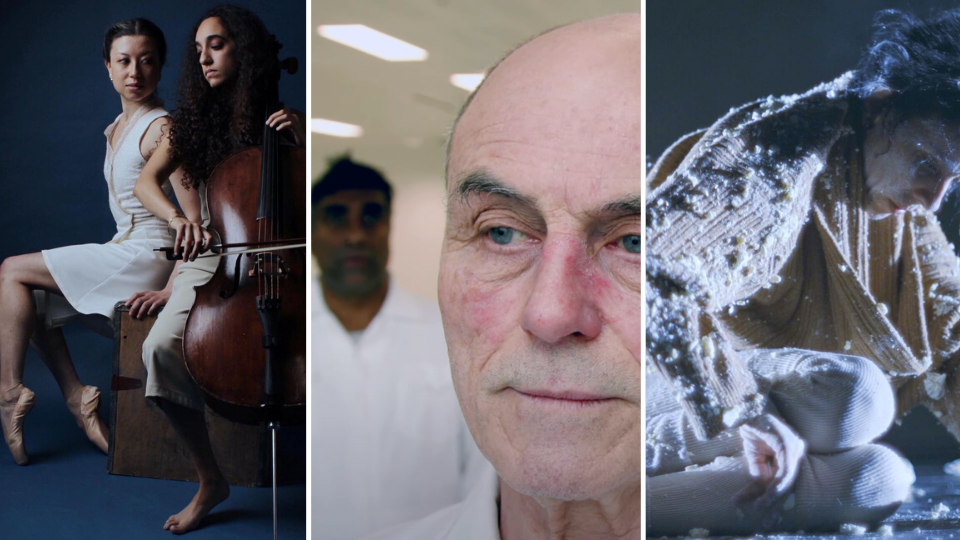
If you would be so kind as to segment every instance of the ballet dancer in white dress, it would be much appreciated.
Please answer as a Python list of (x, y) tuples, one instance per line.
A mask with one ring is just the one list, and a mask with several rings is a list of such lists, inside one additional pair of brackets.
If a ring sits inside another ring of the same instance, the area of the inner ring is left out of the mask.
[(104, 326), (112, 316), (115, 304), (142, 290), (162, 288), (168, 279), (173, 265), (151, 249), (173, 242), (167, 223), (146, 210), (132, 192), (139, 173), (156, 148), (163, 133), (169, 130), (169, 117), (155, 93), (167, 51), (163, 33), (155, 24), (142, 18), (117, 23), (107, 31), (103, 46), (103, 59), (114, 89), (120, 96), (122, 112), (106, 130), (106, 154), (104, 173), (109, 191), (109, 204), (118, 231), (108, 243), (70, 246), (6, 258), (0, 266), (0, 423), (5, 441), (18, 465), (29, 462), (24, 443), (23, 422), (35, 403), (35, 395), (22, 382), (27, 344), (31, 344), (54, 375), (70, 411), (91, 442), (104, 452), (108, 450), (108, 429), (98, 415), (100, 394), (97, 388), (81, 384), (59, 326), (69, 319), (78, 318)]

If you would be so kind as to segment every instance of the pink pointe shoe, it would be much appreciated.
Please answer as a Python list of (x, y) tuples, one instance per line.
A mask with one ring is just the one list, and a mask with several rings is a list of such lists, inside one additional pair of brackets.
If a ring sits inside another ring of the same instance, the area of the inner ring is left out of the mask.
[(8, 409), (12, 409), (9, 422), (1, 422), (4, 439), (17, 465), (26, 465), (29, 459), (25, 449), (23, 437), (23, 425), (25, 417), (35, 405), (35, 394), (26, 387), (22, 387), (17, 403), (9, 404), (0, 403), (0, 419), (6, 418)]
[(74, 416), (78, 425), (85, 433), (89, 440), (93, 443), (104, 453), (108, 453), (108, 447), (109, 431), (106, 426), (100, 418), (98, 414), (101, 394), (97, 388), (93, 386), (84, 386), (82, 392), (80, 410), (79, 416)]

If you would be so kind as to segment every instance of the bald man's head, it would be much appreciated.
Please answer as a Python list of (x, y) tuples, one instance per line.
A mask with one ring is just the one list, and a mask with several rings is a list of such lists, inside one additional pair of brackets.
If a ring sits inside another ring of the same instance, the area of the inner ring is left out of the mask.
[(506, 484), (522, 494), (567, 500), (597, 499), (614, 490), (638, 492), (644, 469), (639, 450), (646, 439), (642, 427), (641, 283), (640, 235), (642, 230), (641, 177), (644, 161), (641, 149), (641, 23), (638, 15), (618, 15), (558, 28), (540, 36), (508, 55), (487, 78), (463, 113), (451, 141), (448, 168), (448, 210), (438, 291), (454, 382), (465, 418), (478, 445)]
[[(548, 30), (517, 47), (494, 65), (482, 83), (467, 99), (461, 108), (451, 129), (446, 155), (447, 161), (446, 179), (449, 183), (449, 163), (454, 139), (462, 118), (481, 93), (486, 93), (485, 88), (493, 84), (501, 65), (518, 63), (512, 60), (514, 56), (521, 55), (528, 59), (532, 55), (535, 59), (540, 58), (547, 62), (554, 62), (554, 67), (561, 67), (565, 59), (563, 55), (570, 51), (582, 55), (582, 59), (588, 62), (595, 61), (601, 63), (611, 62), (614, 58), (597, 58), (597, 53), (602, 54), (607, 49), (627, 64), (625, 72), (621, 74), (634, 80), (623, 80), (626, 85), (632, 85), (635, 91), (636, 102), (639, 107), (641, 43), (641, 20), (639, 14), (619, 14), (581, 22)], [(555, 39), (563, 43), (552, 55), (541, 49), (552, 47)], [(616, 69), (617, 61), (607, 66)], [(533, 52), (525, 50), (532, 47)]]

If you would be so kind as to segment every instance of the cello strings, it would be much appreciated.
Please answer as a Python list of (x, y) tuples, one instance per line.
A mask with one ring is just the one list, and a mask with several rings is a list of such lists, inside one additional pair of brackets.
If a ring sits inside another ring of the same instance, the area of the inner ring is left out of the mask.
[[(277, 165), (278, 160), (279, 138), (279, 134), (274, 131), (273, 143), (270, 148), (271, 154), (271, 160), (270, 165), (273, 179), (271, 187), (273, 191), (273, 200), (272, 198), (273, 210), (271, 216), (272, 223), (271, 240), (277, 239), (277, 225), (280, 217), (278, 209), (279, 195), (278, 187), (280, 183), (280, 178)], [(271, 298), (276, 298), (278, 294), (278, 268), (277, 264), (280, 256), (272, 252), (270, 256), (272, 261), (270, 277), (271, 285)]]

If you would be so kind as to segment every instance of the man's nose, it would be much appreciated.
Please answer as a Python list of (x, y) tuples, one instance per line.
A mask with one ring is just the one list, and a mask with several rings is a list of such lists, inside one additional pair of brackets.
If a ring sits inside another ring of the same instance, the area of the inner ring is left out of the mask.
[(345, 240), (347, 245), (354, 246), (364, 244), (368, 239), (369, 231), (359, 223), (354, 223), (347, 227), (345, 233)]
[(588, 256), (584, 242), (571, 236), (546, 239), (536, 267), (535, 282), (521, 317), (521, 327), (541, 340), (550, 343), (557, 343), (568, 337), (590, 340), (598, 335), (601, 327), (600, 316), (591, 282), (591, 273), (597, 271), (594, 260)]
[(934, 188), (918, 188), (914, 190), (914, 195), (926, 202), (925, 206), (932, 211), (937, 211), (953, 183), (958, 177), (951, 175), (942, 178)]

